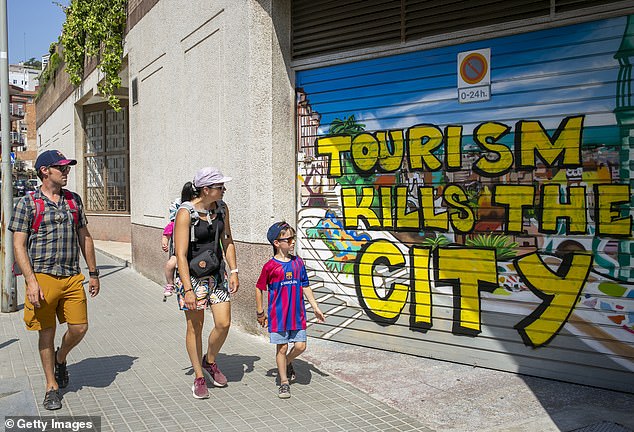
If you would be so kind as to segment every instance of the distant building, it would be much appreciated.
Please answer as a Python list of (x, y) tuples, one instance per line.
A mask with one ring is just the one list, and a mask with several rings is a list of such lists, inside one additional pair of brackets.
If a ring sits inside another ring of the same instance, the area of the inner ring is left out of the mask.
[(41, 61), (41, 70), (44, 71), (50, 60), (50, 54), (46, 54), (42, 56)]
[(39, 83), (38, 78), (41, 72), (40, 70), (21, 65), (9, 65), (9, 84), (16, 86), (28, 91), (35, 91)]
[(35, 101), (36, 91), (29, 91), (14, 85), (10, 85), (10, 98), (9, 109), (11, 125), (10, 137), (11, 145), (11, 151), (15, 153), (15, 158), (16, 162), (14, 168), (18, 171), (25, 171), (33, 168), (34, 162), (37, 156), (36, 127), (36, 118)]

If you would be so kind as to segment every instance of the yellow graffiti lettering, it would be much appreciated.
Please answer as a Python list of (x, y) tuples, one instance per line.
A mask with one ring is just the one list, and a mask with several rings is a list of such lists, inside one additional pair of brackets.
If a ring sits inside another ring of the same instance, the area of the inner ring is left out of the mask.
[(380, 187), (379, 189), (381, 204), (382, 217), (383, 221), (382, 223), (383, 227), (388, 228), (393, 227), (392, 206), (392, 187)]
[[(317, 156), (326, 156), (328, 160), (327, 168), (329, 177), (342, 177), (343, 163), (346, 152), (356, 167), (364, 174), (370, 174), (377, 171), (394, 173), (402, 168), (405, 160), (409, 169), (437, 171), (441, 169), (443, 164), (442, 157), (447, 171), (455, 171), (463, 169), (462, 141), (463, 127), (459, 125), (450, 125), (445, 127), (444, 134), (438, 126), (431, 124), (414, 125), (404, 130), (377, 131), (373, 133), (362, 133), (354, 137), (347, 135), (326, 136), (317, 138), (315, 144)], [(560, 166), (569, 168), (581, 166), (581, 140), (583, 129), (584, 115), (564, 118), (551, 137), (539, 121), (522, 120), (516, 123), (514, 152), (506, 145), (498, 142), (511, 131), (511, 126), (496, 122), (485, 122), (478, 125), (473, 132), (473, 141), (486, 152), (473, 163), (472, 168), (477, 174), (488, 177), (500, 176), (506, 173), (515, 164), (517, 169), (534, 169), (537, 165), (536, 159), (540, 158), (548, 167)]]
[(422, 169), (426, 166), (432, 171), (442, 168), (442, 162), (432, 152), (440, 147), (443, 142), (443, 137), (442, 132), (436, 125), (420, 125), (412, 127), (408, 131), (409, 165), (411, 169)]
[(595, 186), (596, 212), (595, 223), (596, 221), (596, 235), (630, 236), (632, 229), (632, 215), (623, 216), (623, 212), (619, 210), (618, 206), (630, 203), (631, 194), (629, 185), (613, 184), (601, 184)]
[(417, 229), (420, 227), (419, 216), (419, 208), (408, 213), (408, 205), (407, 201), (408, 197), (408, 187), (400, 186), (396, 188), (397, 201), (396, 206), (396, 229), (403, 229), (412, 228)]
[(475, 215), (472, 208), (468, 204), (468, 197), (463, 189), (456, 185), (449, 185), (444, 190), (443, 195), (445, 200), (449, 206), (459, 210), (456, 212), (452, 212), (450, 216), (451, 224), (456, 231), (465, 233), (471, 231), (475, 225)]
[(432, 328), (432, 304), (431, 287), (429, 269), (431, 268), (430, 261), (430, 249), (413, 246), (410, 250), (410, 266), (413, 268), (411, 276), (411, 281), (412, 297), (410, 311), (410, 328), (414, 330), (420, 330), (424, 331)]
[[(398, 170), (401, 166), (404, 156), (404, 136), (402, 130), (393, 130), (386, 134), (385, 132), (377, 132), (377, 139), (379, 143), (379, 167), (384, 172), (393, 172)], [(387, 144), (391, 143), (392, 150)]]
[(444, 281), (453, 286), (454, 306), (454, 314), (453, 333), (458, 334), (463, 334), (475, 336), (481, 332), (480, 308), (480, 291), (487, 291), (491, 292), (497, 288), (497, 270), (495, 250), (480, 248), (438, 248), (437, 253), (436, 281)]
[(484, 150), (489, 153), (494, 153), (494, 155), (483, 154), (474, 164), (474, 170), (484, 176), (490, 177), (499, 175), (505, 172), (511, 168), (513, 164), (513, 155), (510, 149), (505, 145), (495, 143), (510, 132), (510, 127), (500, 123), (490, 122), (479, 125), (474, 131), (473, 139)]
[(370, 317), (380, 323), (392, 323), (397, 320), (406, 302), (408, 293), (408, 286), (393, 282), (391, 286), (383, 286), (384, 294), (379, 296), (374, 280), (386, 280), (376, 272), (377, 266), (382, 265), (391, 269), (404, 266), (405, 258), (397, 246), (386, 240), (376, 240), (365, 245), (362, 249), (355, 264), (355, 274), (357, 295), (364, 310)]
[(370, 172), (373, 170), (377, 163), (379, 155), (379, 144), (373, 135), (366, 133), (361, 133), (354, 138), (352, 142), (351, 153), (353, 162), (357, 168), (358, 167), (361, 172), (366, 173)]
[(423, 228), (432, 230), (435, 229), (443, 231), (448, 231), (448, 211), (442, 211), (438, 213), (435, 212), (435, 203), (434, 205), (435, 198), (434, 194), (435, 188), (427, 186), (419, 188), (420, 204), (423, 215)]
[(461, 169), (462, 158), (461, 147), (463, 126), (448, 126), (445, 128), (446, 150), (446, 169), (450, 171)]
[(563, 218), (567, 220), (568, 226), (567, 233), (586, 233), (586, 199), (585, 187), (581, 186), (574, 186), (567, 188), (568, 196), (568, 203), (561, 203), (560, 192), (560, 186), (555, 184), (543, 185), (541, 199), (543, 208), (542, 212), (541, 229), (545, 232), (556, 232), (558, 219)]
[(573, 253), (566, 255), (559, 268), (555, 274), (541, 259), (537, 254), (533, 253), (513, 261), (518, 272), (523, 278), (531, 291), (542, 300), (541, 305), (514, 327), (519, 331), (526, 345), (538, 347), (548, 343), (560, 330), (564, 325), (576, 304), (591, 268), (593, 259), (591, 254)]
[(584, 115), (567, 118), (563, 120), (551, 139), (542, 124), (538, 121), (519, 121), (516, 125), (516, 138), (521, 145), (517, 146), (519, 166), (525, 168), (536, 168), (535, 157), (537, 153), (547, 166), (554, 166), (558, 161), (565, 166), (579, 166), (581, 162), (581, 141)]
[(376, 213), (371, 207), (374, 196), (374, 188), (370, 187), (366, 187), (362, 188), (362, 194), (360, 202), (357, 197), (357, 191), (355, 187), (342, 188), (342, 197), (344, 225), (351, 228), (357, 228), (359, 223), (360, 218), (365, 219), (370, 227), (380, 227), (381, 223)]
[(523, 212), (524, 208), (529, 208), (534, 207), (535, 186), (522, 185), (496, 185), (494, 190), (493, 199), (493, 204), (503, 206), (507, 208), (506, 217), (506, 232), (521, 233), (523, 230)]
[(316, 140), (316, 154), (319, 156), (327, 156), (329, 160), (328, 167), (328, 176), (333, 177), (340, 177), (342, 174), (342, 152), (346, 152), (350, 151), (352, 141), (350, 136), (329, 136), (327, 137), (321, 137)]

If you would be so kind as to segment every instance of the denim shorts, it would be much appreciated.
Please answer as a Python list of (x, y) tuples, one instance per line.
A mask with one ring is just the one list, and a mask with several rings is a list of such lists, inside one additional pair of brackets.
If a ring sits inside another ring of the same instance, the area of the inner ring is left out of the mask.
[(298, 342), (306, 342), (307, 339), (306, 334), (306, 330), (299, 329), (301, 330), (290, 330), (278, 332), (274, 332), (270, 333), (270, 343), (275, 344), (284, 344)]

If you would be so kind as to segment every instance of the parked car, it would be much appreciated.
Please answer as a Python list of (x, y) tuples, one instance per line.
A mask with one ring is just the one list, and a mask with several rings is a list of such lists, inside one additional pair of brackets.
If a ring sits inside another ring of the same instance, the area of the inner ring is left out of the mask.
[(30, 189), (28, 189), (33, 191), (37, 189), (38, 185), (38, 180), (36, 179), (28, 179), (26, 182)]
[(30, 183), (27, 182), (30, 180), (24, 179), (19, 179), (14, 181), (14, 196), (19, 197), (23, 196), (34, 189)]

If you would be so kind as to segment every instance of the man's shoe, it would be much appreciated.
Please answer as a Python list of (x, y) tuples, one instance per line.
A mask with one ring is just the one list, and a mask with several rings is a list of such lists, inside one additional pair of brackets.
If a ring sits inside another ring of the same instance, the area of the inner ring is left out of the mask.
[(287, 364), (287, 377), (289, 381), (295, 381), (296, 379), (296, 374), (292, 365), (292, 363), (288, 363), (290, 364)]
[(209, 398), (209, 393), (207, 387), (206, 382), (204, 377), (200, 377), (195, 379), (192, 389), (193, 394), (194, 398), (200, 399), (204, 399)]
[(207, 372), (210, 376), (210, 378), (214, 386), (219, 387), (227, 387), (227, 379), (224, 375), (219, 369), (216, 362), (210, 363), (206, 362), (208, 361), (205, 354), (202, 359), (202, 365), (203, 371)]
[(67, 388), (69, 381), (69, 375), (67, 369), (67, 362), (61, 363), (57, 363), (57, 354), (59, 350), (59, 346), (55, 352), (55, 378), (60, 388)]
[(46, 410), (57, 410), (62, 408), (61, 397), (60, 397), (58, 389), (51, 389), (46, 392), (44, 400), (43, 405)]
[(290, 398), (291, 396), (290, 389), (290, 385), (287, 383), (280, 385), (278, 393), (278, 397), (284, 399)]

